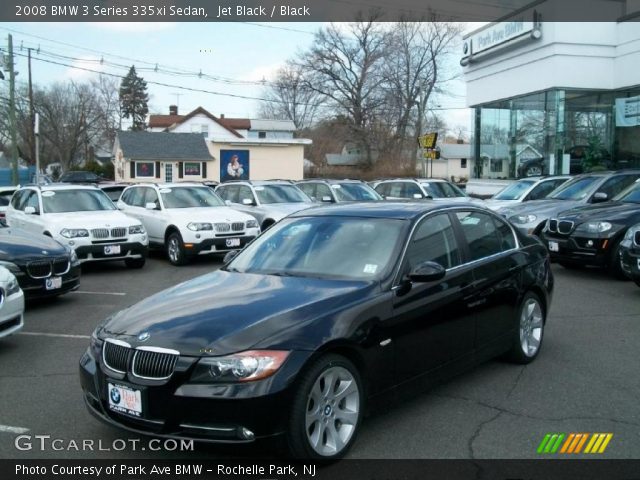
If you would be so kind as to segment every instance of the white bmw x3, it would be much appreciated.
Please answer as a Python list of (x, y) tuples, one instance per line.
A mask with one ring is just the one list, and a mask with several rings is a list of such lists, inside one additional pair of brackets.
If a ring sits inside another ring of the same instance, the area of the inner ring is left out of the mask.
[(9, 270), (4, 267), (0, 267), (0, 338), (4, 337), (16, 332), (22, 328), (24, 323), (23, 319), (24, 309), (24, 295), (15, 277)]
[(128, 187), (123, 192), (118, 203), (118, 208), (127, 214), (141, 221), (149, 235), (150, 244), (164, 249), (170, 262), (175, 265), (182, 265), (195, 256), (227, 252), (241, 249), (260, 233), (259, 224), (253, 216), (235, 210), (229, 207), (208, 187), (201, 184), (179, 183), (141, 184)]
[(6, 212), (6, 219), (9, 226), (31, 233), (47, 235), (75, 251), (81, 263), (94, 261), (123, 260), (129, 268), (140, 268), (144, 265), (148, 249), (148, 239), (145, 229), (139, 221), (120, 212), (106, 194), (96, 186), (61, 184), (52, 184), (47, 186), (30, 185), (20, 188), (13, 196)]

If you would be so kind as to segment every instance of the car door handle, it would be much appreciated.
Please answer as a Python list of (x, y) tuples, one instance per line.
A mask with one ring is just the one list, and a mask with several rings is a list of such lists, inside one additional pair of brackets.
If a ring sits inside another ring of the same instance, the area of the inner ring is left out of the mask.
[(485, 304), (487, 300), (486, 298), (483, 298), (473, 302), (467, 303), (467, 307), (470, 308), (472, 308)]

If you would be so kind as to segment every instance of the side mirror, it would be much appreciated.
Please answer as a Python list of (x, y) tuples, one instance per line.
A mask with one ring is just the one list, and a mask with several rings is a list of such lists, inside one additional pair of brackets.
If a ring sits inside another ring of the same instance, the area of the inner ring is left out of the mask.
[(414, 194), (413, 194), (412, 198), (415, 199), (421, 199), (424, 197), (420, 194), (416, 193)]
[(32, 206), (28, 206), (24, 208), (24, 213), (29, 215), (33, 214), (37, 214), (36, 208)]
[(156, 204), (153, 202), (148, 202), (145, 204), (145, 208), (148, 210), (156, 210), (157, 208)]
[(330, 196), (322, 196), (322, 202), (332, 203), (333, 201), (332, 197)]
[(418, 264), (409, 274), (408, 277), (413, 282), (422, 283), (440, 280), (445, 276), (446, 271), (443, 266), (435, 262), (429, 261)]
[(606, 193), (602, 192), (596, 192), (593, 197), (593, 203), (599, 203), (604, 202), (608, 200), (608, 196)]
[(116, 207), (120, 210), (124, 210), (126, 206), (126, 204), (120, 200), (119, 199), (116, 203)]
[(254, 203), (252, 199), (248, 198), (243, 198), (242, 200), (242, 204), (245, 205), (254, 205)]
[(223, 262), (225, 265), (227, 264), (237, 256), (240, 251), (238, 250), (232, 250), (228, 252), (227, 252), (223, 258)]

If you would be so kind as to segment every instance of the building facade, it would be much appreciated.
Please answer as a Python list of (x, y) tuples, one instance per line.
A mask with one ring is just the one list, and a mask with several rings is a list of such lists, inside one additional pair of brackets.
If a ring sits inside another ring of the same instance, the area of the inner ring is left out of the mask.
[(554, 174), (577, 173), (590, 170), (640, 167), (640, 33), (640, 24), (634, 16), (627, 21), (595, 23), (543, 22), (545, 5), (544, 1), (508, 20), (487, 25), (464, 37), (462, 63), (467, 89), (467, 103), (473, 110), (472, 167), (470, 171), (472, 178), (512, 178), (529, 174), (549, 173)]

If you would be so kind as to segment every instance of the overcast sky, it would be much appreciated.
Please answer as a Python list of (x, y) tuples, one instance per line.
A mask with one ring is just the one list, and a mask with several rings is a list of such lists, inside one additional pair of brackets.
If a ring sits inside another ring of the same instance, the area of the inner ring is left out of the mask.
[[(263, 91), (262, 80), (269, 80), (281, 65), (299, 51), (307, 49), (313, 42), (313, 33), (323, 25), (316, 23), (280, 23), (264, 24), (210, 23), (0, 23), (2, 38), (0, 44), (5, 45), (8, 33), (13, 35), (19, 81), (27, 81), (27, 55), (27, 48), (33, 48), (32, 74), (34, 83), (42, 85), (67, 79), (86, 80), (96, 75), (87, 69), (124, 76), (131, 65), (135, 65), (138, 72), (148, 83), (151, 113), (168, 113), (169, 104), (178, 104), (180, 113), (187, 113), (200, 105), (215, 115), (255, 118), (260, 97)], [(465, 107), (465, 87), (461, 78), (448, 84), (451, 95), (434, 99), (433, 106), (441, 109), (451, 127), (458, 125), (469, 127), (469, 112)], [(451, 60), (450, 71), (461, 73), (457, 56)], [(224, 95), (185, 90), (177, 87), (182, 87), (219, 93)]]

